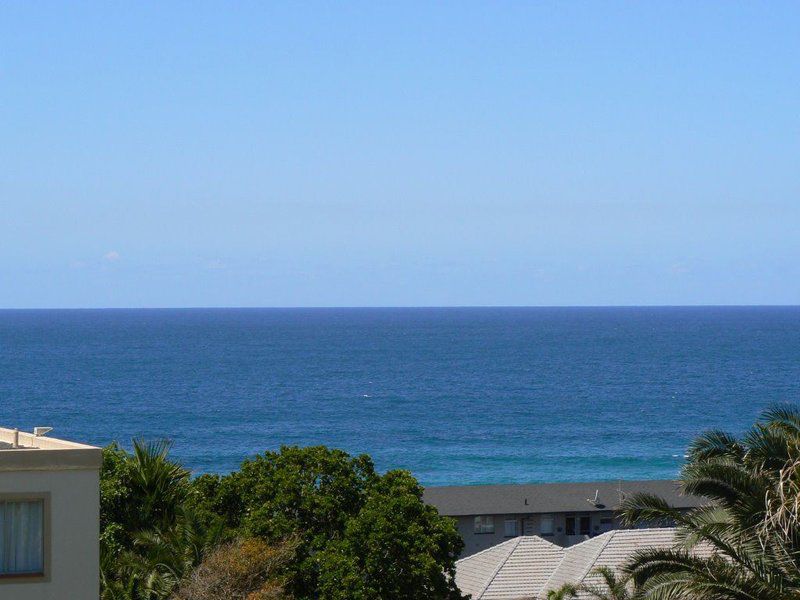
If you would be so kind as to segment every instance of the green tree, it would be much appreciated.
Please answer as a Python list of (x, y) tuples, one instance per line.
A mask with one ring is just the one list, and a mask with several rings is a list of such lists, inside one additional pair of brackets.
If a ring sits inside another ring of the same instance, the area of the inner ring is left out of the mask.
[[(321, 447), (287, 447), (244, 461), (240, 470), (224, 476), (206, 475), (191, 480), (187, 471), (168, 457), (168, 444), (146, 444), (136, 441), (131, 455), (115, 445), (106, 449), (101, 477), (102, 534), (101, 539), (103, 600), (161, 600), (178, 592), (184, 595), (217, 586), (258, 580), (258, 572), (249, 579), (243, 571), (251, 556), (240, 565), (243, 569), (221, 570), (225, 558), (217, 553), (200, 574), (196, 569), (220, 542), (227, 539), (228, 548), (253, 549), (248, 539), (280, 550), (281, 560), (269, 563), (270, 577), (253, 598), (333, 598), (454, 600), (461, 597), (454, 583), (454, 562), (463, 545), (453, 523), (422, 502), (422, 488), (406, 471), (377, 475), (370, 458)], [(279, 586), (272, 574), (280, 569)]]
[(579, 589), (576, 584), (566, 583), (557, 589), (548, 591), (547, 596), (547, 600), (569, 600), (578, 597)]
[(169, 597), (180, 581), (202, 558), (205, 550), (216, 542), (219, 533), (198, 520), (186, 505), (190, 490), (188, 471), (168, 458), (169, 446), (166, 442), (148, 443), (136, 440), (130, 455), (115, 444), (104, 450), (100, 484), (101, 508), (101, 586), (103, 600), (155, 600)]
[(168, 459), (169, 444), (163, 441), (150, 443), (134, 439), (132, 454), (127, 453), (115, 443), (104, 449), (100, 480), (101, 536), (112, 537), (115, 543), (126, 549), (131, 548), (134, 534), (142, 530), (158, 527), (165, 529), (175, 522), (187, 499), (190, 490), (189, 481), (189, 472), (179, 464)]
[(296, 555), (288, 568), (290, 572), (289, 591), (300, 598), (312, 597), (317, 587), (318, 564), (313, 556), (324, 549), (329, 541), (340, 536), (348, 520), (355, 515), (363, 504), (369, 487), (377, 478), (371, 459), (365, 455), (353, 457), (342, 451), (319, 447), (282, 447), (280, 452), (268, 452), (243, 462), (240, 470), (221, 478), (206, 478), (196, 483), (209, 493), (200, 504), (200, 510), (217, 514), (229, 528), (244, 536), (256, 536), (275, 544), (291, 535), (297, 538)]
[(207, 524), (216, 524), (231, 532), (235, 531), (241, 524), (241, 519), (244, 514), (244, 505), (232, 477), (213, 474), (202, 474), (191, 481), (187, 504), (194, 513)]
[(422, 487), (407, 471), (394, 471), (386, 474), (371, 487), (366, 501), (358, 514), (347, 523), (343, 536), (329, 544), (323, 552), (316, 557), (321, 567), (319, 598), (326, 600), (375, 600), (409, 598), (427, 599), (431, 598), (454, 599), (462, 597), (454, 583), (455, 560), (464, 545), (452, 520), (442, 518), (434, 508), (422, 502)]
[[(244, 536), (255, 536), (275, 544), (292, 535), (297, 541), (294, 559), (288, 565), (287, 591), (299, 599), (333, 597), (334, 576), (326, 573), (327, 568), (336, 568), (336, 577), (346, 579), (348, 587), (358, 578), (369, 580), (360, 588), (365, 595), (378, 577), (385, 578), (382, 598), (452, 598), (455, 588), (452, 579), (453, 563), (462, 545), (452, 523), (422, 502), (420, 487), (410, 475), (393, 473), (382, 477), (376, 473), (371, 459), (365, 455), (353, 457), (342, 451), (319, 447), (284, 447), (278, 452), (267, 452), (243, 463), (240, 470), (224, 477), (199, 478), (196, 484), (198, 490), (197, 509), (204, 514), (215, 514), (231, 531)], [(405, 590), (424, 590), (429, 593), (425, 596), (408, 595)], [(396, 581), (404, 577), (411, 581), (404, 587)], [(354, 588), (343, 587), (339, 593), (353, 593)], [(394, 510), (388, 513), (386, 506), (393, 506)]]
[(104, 573), (110, 568), (122, 552), (133, 543), (129, 532), (125, 527), (129, 505), (131, 473), (132, 466), (128, 454), (115, 443), (103, 449), (100, 476), (100, 541), (102, 569)]
[(718, 430), (701, 435), (692, 445), (681, 478), (684, 492), (709, 498), (708, 505), (686, 512), (678, 511), (656, 496), (641, 494), (632, 496), (623, 502), (623, 517), (630, 524), (641, 522), (671, 522), (677, 524), (679, 545), (675, 548), (641, 551), (634, 556), (627, 568), (639, 588), (642, 597), (657, 600), (703, 599), (708, 600), (795, 600), (800, 597), (800, 533), (798, 527), (798, 508), (800, 504), (800, 413), (796, 409), (777, 408), (767, 411), (742, 439), (738, 439)]
[(614, 570), (607, 567), (598, 567), (592, 571), (601, 577), (603, 585), (583, 584), (564, 584), (560, 589), (548, 591), (547, 600), (566, 600), (572, 598), (576, 598), (581, 594), (595, 600), (633, 600), (636, 596), (632, 588), (629, 576), (619, 576)]

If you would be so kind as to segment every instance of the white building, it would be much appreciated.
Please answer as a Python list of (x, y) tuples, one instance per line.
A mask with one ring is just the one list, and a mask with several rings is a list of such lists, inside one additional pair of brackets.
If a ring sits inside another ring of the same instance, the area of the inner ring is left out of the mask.
[(99, 448), (0, 427), (0, 598), (19, 600), (97, 600), (99, 593), (99, 472), (102, 456)]

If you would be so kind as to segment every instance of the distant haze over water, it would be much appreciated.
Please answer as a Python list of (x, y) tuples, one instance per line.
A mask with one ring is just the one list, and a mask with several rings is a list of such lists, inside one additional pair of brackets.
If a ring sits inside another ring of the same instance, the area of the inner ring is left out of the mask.
[(195, 472), (224, 472), (235, 469), (244, 457), (285, 444), (323, 444), (372, 455), (379, 469), (408, 468), (425, 484), (446, 484), (676, 477), (689, 441), (707, 427), (742, 432), (770, 403), (800, 403), (800, 307), (678, 307), (674, 308), (508, 308), (80, 310), (0, 311), (0, 425), (30, 430), (37, 425), (55, 426), (54, 436), (101, 445), (117, 440), (127, 446), (133, 436), (173, 439), (173, 453)]

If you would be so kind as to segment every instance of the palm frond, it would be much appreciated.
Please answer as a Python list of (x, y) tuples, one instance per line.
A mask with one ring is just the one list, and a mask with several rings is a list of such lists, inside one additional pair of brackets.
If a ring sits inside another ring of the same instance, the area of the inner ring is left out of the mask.
[(795, 406), (787, 406), (775, 405), (765, 410), (762, 414), (760, 420), (769, 424), (770, 427), (782, 429), (788, 435), (796, 438), (800, 436), (800, 409)]
[(678, 511), (660, 499), (645, 495), (633, 495), (622, 504), (622, 517), (626, 524), (673, 522), (676, 526), (676, 547), (640, 551), (632, 557), (625, 568), (635, 585), (635, 597), (652, 600), (796, 600), (800, 598), (800, 412), (796, 408), (778, 407), (769, 410), (740, 440), (716, 430), (704, 434), (693, 443), (681, 475), (682, 488), (686, 493), (708, 498), (706, 505), (687, 511)]
[(745, 449), (738, 439), (725, 432), (718, 430), (712, 430), (702, 434), (693, 441), (690, 445), (687, 453), (690, 462), (703, 461), (713, 459), (729, 459), (733, 461), (741, 461), (745, 453)]

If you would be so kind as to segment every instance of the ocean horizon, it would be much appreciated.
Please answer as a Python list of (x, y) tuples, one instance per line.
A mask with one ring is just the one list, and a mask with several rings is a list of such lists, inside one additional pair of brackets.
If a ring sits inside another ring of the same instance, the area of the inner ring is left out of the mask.
[(689, 306), (681, 307), (239, 308), (137, 309), (0, 309), (0, 425), (12, 427), (54, 426), (54, 436), (102, 445), (117, 441), (127, 447), (133, 437), (172, 440), (172, 453), (195, 473), (229, 472), (248, 456), (285, 445), (322, 444), (372, 456), (379, 469), (409, 468), (425, 485), (666, 478), (678, 475), (688, 443), (700, 432), (714, 427), (741, 434), (768, 405), (800, 402), (800, 306)]

